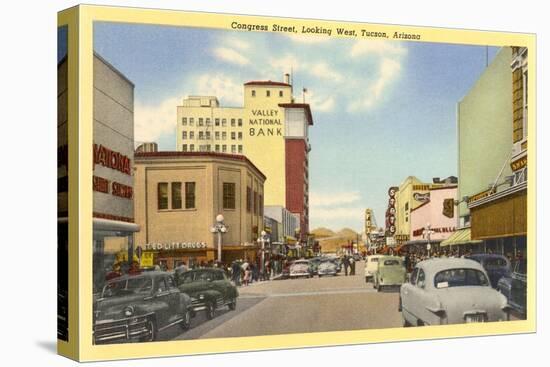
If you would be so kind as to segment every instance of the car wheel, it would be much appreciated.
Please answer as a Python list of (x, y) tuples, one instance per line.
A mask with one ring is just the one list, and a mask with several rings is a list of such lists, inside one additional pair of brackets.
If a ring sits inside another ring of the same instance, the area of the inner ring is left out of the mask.
[(378, 285), (377, 290), (378, 292), (382, 292), (383, 285), (382, 287), (382, 285)]
[(212, 302), (208, 302), (206, 306), (206, 316), (209, 321), (215, 317), (215, 308), (213, 303)]
[(402, 326), (405, 327), (411, 327), (411, 324), (408, 322), (403, 313), (402, 314)]
[(235, 298), (233, 298), (228, 305), (228, 306), (230, 310), (235, 310), (237, 305), (237, 299)]
[(147, 322), (147, 328), (149, 332), (149, 335), (143, 338), (142, 341), (147, 342), (152, 342), (156, 340), (157, 338), (157, 326), (155, 321), (153, 318), (149, 318)]
[(180, 325), (183, 330), (187, 330), (190, 328), (191, 322), (191, 311), (188, 309), (186, 309), (185, 314), (184, 312), (183, 318), (180, 324)]

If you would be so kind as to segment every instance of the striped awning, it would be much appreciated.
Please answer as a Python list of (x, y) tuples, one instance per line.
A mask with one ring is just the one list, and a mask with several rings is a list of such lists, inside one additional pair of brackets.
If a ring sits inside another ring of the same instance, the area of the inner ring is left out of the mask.
[(454, 233), (448, 238), (440, 243), (440, 246), (463, 245), (468, 244), (477, 244), (483, 242), (480, 240), (471, 240), (471, 232), (470, 228), (464, 228), (460, 229)]

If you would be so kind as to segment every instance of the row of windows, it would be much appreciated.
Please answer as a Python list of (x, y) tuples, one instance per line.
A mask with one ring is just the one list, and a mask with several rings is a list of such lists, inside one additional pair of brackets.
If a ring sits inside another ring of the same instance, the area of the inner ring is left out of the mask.
[[(271, 96), (271, 92), (270, 90), (266, 90), (266, 97), (270, 97)], [(256, 97), (256, 90), (252, 90), (251, 92), (251, 96), (254, 97)], [(284, 94), (282, 90), (280, 90), (279, 93), (279, 97), (281, 97), (282, 98)]]
[[(212, 136), (210, 131), (198, 131), (198, 140), (210, 140)], [(188, 138), (191, 140), (195, 139), (195, 131), (182, 131), (182, 139), (187, 140)], [(222, 132), (216, 131), (214, 135), (215, 140), (227, 140), (227, 132)], [(242, 140), (243, 136), (243, 132), (231, 132), (230, 137), (231, 135), (231, 140)]]
[[(195, 118), (191, 117), (182, 117), (182, 126), (195, 126)], [(211, 118), (197, 118), (197, 126), (211, 126)], [(227, 119), (225, 118), (219, 119), (221, 118), (215, 118), (214, 121), (215, 126), (220, 126), (224, 127), (227, 126)], [(243, 124), (242, 118), (234, 119), (236, 118), (231, 118), (230, 123), (232, 127), (239, 126), (240, 128)]]
[[(169, 200), (169, 183), (165, 182), (158, 183), (157, 192), (157, 205), (159, 210), (170, 209), (196, 209), (195, 194), (196, 185), (195, 182), (185, 182), (185, 191), (183, 196), (182, 193), (182, 182), (171, 182), (171, 200)], [(183, 203), (183, 199), (185, 199), (185, 203)]]
[[(220, 152), (224, 153), (228, 152), (228, 145), (222, 144), (224, 145), (214, 144), (214, 152)], [(230, 145), (231, 153), (235, 154), (236, 153), (243, 154), (243, 145)], [(198, 150), (196, 151), (203, 152), (212, 152), (212, 144), (205, 144), (203, 145), (198, 145)], [(195, 144), (182, 144), (182, 152), (195, 152)]]
[[(196, 199), (195, 194), (196, 186), (196, 182), (185, 182), (185, 197), (182, 196), (182, 182), (171, 182), (170, 184), (166, 182), (159, 182), (157, 189), (157, 202), (158, 210), (177, 209), (196, 209)], [(227, 183), (223, 182), (223, 209), (236, 209), (236, 196), (235, 183)], [(171, 187), (170, 194), (172, 200), (169, 200), (169, 184)], [(254, 212), (257, 213), (262, 209), (257, 208)], [(253, 193), (257, 196), (257, 192)], [(182, 202), (184, 198), (186, 202)], [(186, 207), (182, 207), (184, 203)], [(260, 201), (262, 199), (260, 194)]]

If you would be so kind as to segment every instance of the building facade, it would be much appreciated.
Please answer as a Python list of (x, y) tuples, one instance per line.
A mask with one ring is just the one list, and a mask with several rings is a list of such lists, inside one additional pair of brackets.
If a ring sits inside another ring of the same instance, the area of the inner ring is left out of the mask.
[(287, 75), (284, 82), (266, 81), (250, 81), (243, 85), (244, 102), (242, 107), (222, 107), (215, 96), (194, 96), (184, 99), (181, 106), (177, 106), (177, 150), (186, 152), (214, 152), (245, 155), (268, 177), (265, 187), (265, 205), (283, 206), (300, 217), (300, 238), (306, 240), (309, 229), (309, 166), (308, 155), (310, 148), (308, 137), (308, 129), (313, 123), (311, 111), (308, 104), (293, 103), (292, 88)]
[(122, 272), (126, 271), (134, 259), (133, 234), (140, 230), (134, 219), (134, 194), (133, 190), (134, 180), (133, 174), (134, 162), (134, 84), (98, 54), (94, 54), (93, 65), (93, 148), (93, 185), (93, 258), (94, 290), (99, 291), (103, 285), (107, 273), (119, 267)]
[(216, 260), (218, 245), (217, 234), (210, 231), (218, 215), (222, 213), (227, 232), (222, 235), (222, 262), (229, 263), (236, 259), (254, 259), (257, 255), (259, 236), (264, 227), (264, 183), (266, 178), (261, 171), (244, 156), (209, 152), (145, 152), (135, 154), (135, 219), (141, 226), (141, 231), (135, 235), (135, 242), (153, 263), (167, 269), (172, 269), (182, 263), (190, 266)]
[(467, 236), (462, 236), (465, 246), (472, 242), (478, 244), (472, 248), (476, 251), (493, 251), (513, 256), (526, 249), (527, 217), (527, 94), (528, 77), (527, 70), (527, 49), (503, 47), (463, 100), (459, 102), (457, 111), (459, 158), (459, 213), (461, 230), (469, 232)]

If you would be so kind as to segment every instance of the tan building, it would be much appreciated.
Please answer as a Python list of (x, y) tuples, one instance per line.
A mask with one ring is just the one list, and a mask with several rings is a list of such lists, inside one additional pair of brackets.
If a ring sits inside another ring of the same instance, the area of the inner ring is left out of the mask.
[(294, 103), (289, 76), (286, 74), (284, 82), (270, 81), (250, 81), (243, 85), (243, 107), (223, 107), (215, 96), (193, 96), (183, 99), (182, 104), (177, 107), (176, 150), (186, 152), (213, 152), (246, 155), (268, 178), (265, 188), (265, 204), (271, 206), (282, 206), (300, 217), (300, 241), (306, 241), (309, 228), (309, 169), (308, 154), (311, 148), (309, 144), (308, 131), (313, 122), (310, 106), (304, 103)]
[(183, 262), (189, 265), (215, 260), (217, 256), (217, 234), (211, 232), (211, 228), (216, 222), (216, 215), (222, 214), (228, 230), (222, 236), (222, 262), (229, 262), (238, 258), (248, 258), (253, 259), (257, 256), (258, 246), (257, 240), (263, 226), (264, 174), (244, 156), (207, 152), (145, 152), (135, 154), (135, 221), (141, 225), (141, 231), (135, 235), (135, 245), (141, 247), (146, 259), (154, 264), (159, 264), (171, 269)]

